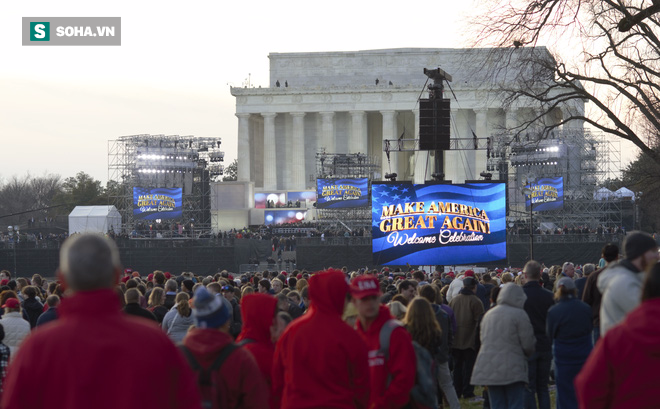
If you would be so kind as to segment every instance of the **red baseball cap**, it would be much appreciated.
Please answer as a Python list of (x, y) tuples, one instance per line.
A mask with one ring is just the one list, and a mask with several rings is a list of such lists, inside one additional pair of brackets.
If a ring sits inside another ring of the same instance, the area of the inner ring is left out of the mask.
[(475, 274), (473, 270), (467, 270), (464, 274), (465, 277), (475, 277)]
[(5, 304), (0, 307), (1, 308), (7, 308), (14, 309), (18, 308), (20, 304), (17, 298), (8, 298), (5, 303)]
[(354, 278), (350, 287), (351, 294), (357, 299), (361, 299), (368, 296), (380, 296), (381, 294), (379, 281), (376, 276), (370, 275), (364, 275)]

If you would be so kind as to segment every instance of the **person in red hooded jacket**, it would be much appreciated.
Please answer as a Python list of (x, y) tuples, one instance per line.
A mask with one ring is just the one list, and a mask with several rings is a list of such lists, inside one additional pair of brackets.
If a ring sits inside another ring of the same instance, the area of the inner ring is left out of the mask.
[[(192, 364), (190, 355), (198, 365), (204, 368), (210, 368), (225, 349), (233, 344), (233, 338), (230, 333), (231, 321), (231, 304), (225, 301), (222, 296), (212, 294), (203, 286), (198, 288), (194, 294), (192, 315), (194, 319), (194, 326), (188, 332), (183, 341), (183, 345), (189, 360)], [(268, 407), (268, 391), (266, 383), (251, 353), (239, 347), (233, 350), (227, 357), (217, 371), (215, 390), (217, 394), (216, 398), (220, 408), (253, 409), (263, 409)], [(202, 373), (198, 370), (198, 381)]]
[(641, 305), (630, 312), (622, 323), (609, 330), (604, 337), (599, 340), (574, 382), (579, 408), (619, 408), (623, 409), (632, 408), (638, 409), (658, 407), (657, 385), (658, 369), (660, 362), (660, 264), (655, 264), (647, 276), (642, 290)]
[(291, 323), (277, 342), (272, 374), (273, 396), (281, 405), (281, 409), (329, 408), (366, 409), (369, 401), (369, 374), (366, 346), (357, 333), (342, 320), (342, 316), (348, 287), (345, 276), (341, 271), (332, 269), (313, 276), (309, 283), (310, 309), (305, 315)]
[(390, 335), (389, 356), (388, 360), (380, 350), (380, 332), (387, 321), (394, 319), (388, 308), (378, 303), (381, 295), (378, 279), (372, 275), (363, 275), (355, 278), (352, 283), (351, 290), (354, 302), (358, 311), (357, 331), (367, 344), (371, 377), (371, 397), (369, 409), (397, 409), (405, 407), (410, 399), (410, 392), (415, 383), (416, 371), (416, 359), (411, 336), (403, 326), (394, 329)]
[(268, 385), (269, 391), (272, 384), (271, 377), (273, 358), (275, 350), (275, 346), (271, 339), (271, 328), (277, 312), (277, 299), (272, 296), (264, 294), (249, 294), (241, 298), (241, 313), (243, 325), (242, 330), (236, 340), (236, 342), (253, 355)]

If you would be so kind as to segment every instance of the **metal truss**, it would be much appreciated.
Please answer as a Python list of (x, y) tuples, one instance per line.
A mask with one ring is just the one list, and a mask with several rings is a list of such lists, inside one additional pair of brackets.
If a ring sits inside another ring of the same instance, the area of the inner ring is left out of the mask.
[(109, 189), (109, 198), (122, 216), (125, 233), (132, 231), (140, 222), (133, 219), (133, 187), (151, 188), (176, 187), (182, 188), (182, 219), (177, 221), (200, 234), (211, 230), (210, 204), (210, 183), (223, 175), (224, 152), (220, 150), (221, 138), (203, 138), (190, 136), (141, 134), (121, 137), (108, 141), (108, 178), (112, 183), (112, 189)]

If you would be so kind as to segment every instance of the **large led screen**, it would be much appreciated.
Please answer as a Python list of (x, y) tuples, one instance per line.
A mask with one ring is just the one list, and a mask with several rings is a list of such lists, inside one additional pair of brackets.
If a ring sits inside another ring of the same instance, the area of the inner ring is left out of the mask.
[(407, 182), (384, 183), (372, 184), (372, 247), (374, 264), (382, 265), (456, 265), (492, 262), (506, 259), (506, 183), (429, 184), (417, 185)]
[(306, 203), (312, 203), (316, 202), (316, 192), (312, 191), (303, 191), (299, 192), (287, 192), (287, 200), (293, 203), (300, 202), (302, 207), (304, 207)]
[(556, 177), (554, 178), (540, 178), (533, 183), (527, 186), (532, 192), (531, 197), (526, 195), (526, 209), (530, 211), (530, 198), (533, 211), (543, 211), (558, 210), (563, 208), (563, 177)]
[(346, 179), (317, 179), (317, 208), (340, 208), (363, 207), (368, 205), (368, 178), (348, 178)]
[(286, 193), (282, 192), (266, 192), (262, 193), (255, 193), (255, 208), (261, 209), (283, 207), (286, 203)]
[(149, 188), (133, 187), (133, 215), (135, 219), (151, 220), (180, 218), (182, 215), (182, 188)]
[(306, 216), (306, 211), (294, 210), (266, 210), (264, 213), (265, 220), (264, 224), (269, 225), (284, 224), (300, 222), (304, 220)]

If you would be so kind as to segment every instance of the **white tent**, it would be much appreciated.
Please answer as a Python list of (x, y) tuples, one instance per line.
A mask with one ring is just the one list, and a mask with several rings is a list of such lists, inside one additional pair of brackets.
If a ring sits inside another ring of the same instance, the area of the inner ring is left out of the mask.
[(118, 234), (121, 230), (121, 216), (117, 209), (113, 206), (76, 206), (69, 216), (69, 234), (80, 233), (106, 233), (113, 230)]
[(612, 199), (615, 197), (613, 192), (610, 190), (604, 187), (603, 187), (594, 192), (594, 199), (597, 200), (607, 200)]
[(635, 200), (635, 196), (634, 192), (627, 188), (623, 187), (622, 187), (613, 193), (618, 198), (630, 198), (634, 201)]

